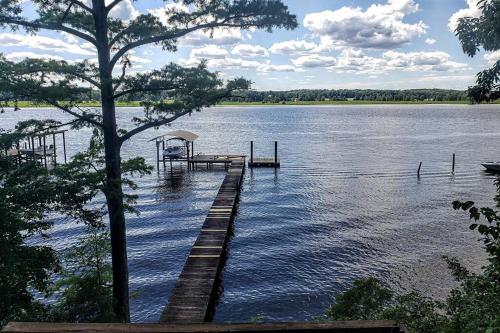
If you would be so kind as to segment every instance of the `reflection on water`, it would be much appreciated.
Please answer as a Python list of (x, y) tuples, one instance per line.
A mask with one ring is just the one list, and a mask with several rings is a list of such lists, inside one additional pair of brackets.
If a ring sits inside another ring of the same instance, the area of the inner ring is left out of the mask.
[[(248, 153), (250, 140), (254, 140), (256, 157), (273, 157), (273, 140), (279, 141), (281, 168), (246, 170), (228, 261), (223, 276), (224, 292), (215, 315), (217, 321), (245, 321), (260, 313), (268, 320), (296, 320), (309, 319), (322, 313), (338, 292), (344, 290), (360, 277), (378, 276), (397, 290), (406, 291), (416, 288), (427, 294), (442, 297), (454, 283), (446, 271), (440, 255), (464, 257), (473, 268), (481, 265), (482, 251), (478, 248), (477, 235), (468, 230), (466, 216), (451, 209), (451, 202), (456, 199), (473, 199), (482, 205), (491, 205), (494, 193), (493, 176), (482, 171), (480, 161), (500, 159), (499, 106), (393, 105), (351, 106), (247, 108), (214, 108), (177, 121), (174, 127), (191, 131), (201, 136), (195, 145), (196, 153)], [(171, 173), (168, 163), (166, 169), (135, 181), (140, 184), (138, 206), (141, 216), (128, 216), (128, 243), (131, 291), (139, 295), (131, 301), (133, 321), (157, 321), (225, 174), (224, 169), (187, 171), (187, 166), (174, 165)], [(149, 164), (155, 165), (156, 147), (147, 141), (155, 135), (149, 131), (124, 144), (124, 156), (144, 156)], [(52, 242), (61, 248), (69, 246), (83, 227), (69, 223), (58, 223), (52, 233)], [(20, 117), (57, 117), (51, 109), (1, 114), (2, 126), (10, 126)], [(70, 154), (83, 149), (90, 131), (68, 132), (67, 139)], [(139, 110), (123, 108), (118, 111), (121, 122), (135, 115)], [(457, 153), (455, 173), (451, 174), (452, 153)], [(422, 167), (420, 180), (416, 174), (420, 160)]]

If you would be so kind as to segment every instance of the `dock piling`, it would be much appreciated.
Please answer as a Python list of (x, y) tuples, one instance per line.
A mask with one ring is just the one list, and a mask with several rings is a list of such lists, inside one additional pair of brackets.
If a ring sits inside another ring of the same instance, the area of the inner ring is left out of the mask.
[(250, 161), (251, 165), (253, 165), (253, 158), (254, 146), (254, 142), (252, 141), (249, 143), (251, 144)]
[(277, 168), (278, 164), (278, 156), (277, 158), (278, 154), (277, 152), (278, 150), (278, 143), (279, 142), (275, 141), (275, 147), (274, 156), (275, 168)]
[(419, 165), (417, 172), (417, 177), (420, 178), (420, 172), (422, 164), (422, 162), (420, 162)]
[(452, 164), (452, 173), (454, 173), (455, 167), (455, 153), (453, 153)]

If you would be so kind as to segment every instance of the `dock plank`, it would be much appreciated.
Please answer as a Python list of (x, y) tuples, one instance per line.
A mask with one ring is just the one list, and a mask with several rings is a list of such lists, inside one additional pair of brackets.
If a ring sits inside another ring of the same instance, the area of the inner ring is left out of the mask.
[(200, 232), (188, 256), (168, 302), (164, 309), (160, 319), (160, 323), (198, 323), (210, 321), (218, 296), (220, 274), (225, 262), (226, 249), (231, 231), (231, 225), (237, 208), (238, 198), (242, 183), (245, 164), (245, 159), (230, 161), (229, 169), (220, 187), (212, 205), (201, 228)]

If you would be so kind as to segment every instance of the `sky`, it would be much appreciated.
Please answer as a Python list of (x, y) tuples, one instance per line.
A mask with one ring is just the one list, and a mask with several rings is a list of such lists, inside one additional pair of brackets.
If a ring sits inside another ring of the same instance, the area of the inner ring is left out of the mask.
[[(165, 51), (154, 45), (136, 49), (130, 56), (133, 64), (131, 72), (144, 72), (174, 62), (184, 66), (195, 66), (203, 59), (207, 59), (209, 68), (219, 72), (223, 79), (244, 77), (252, 81), (254, 89), (265, 90), (367, 88), (378, 89), (444, 88), (465, 89), (474, 83), (475, 74), (500, 59), (500, 52), (490, 53), (481, 52), (472, 59), (465, 55), (453, 31), (460, 17), (481, 15), (474, 0), (283, 0), (292, 14), (296, 14), (299, 25), (295, 30), (276, 29), (272, 33), (256, 30), (216, 30), (211, 38), (209, 33), (195, 32), (180, 39), (177, 52)], [(36, 37), (21, 31), (0, 30), (0, 50), (9, 60), (19, 61), (26, 57), (52, 58), (73, 61), (97, 59), (91, 44), (75, 37), (55, 32), (41, 31)], [(142, 13), (151, 13), (165, 20), (165, 8), (173, 5), (171, 1), (152, 0), (124, 1), (112, 11), (112, 15), (127, 21)], [(25, 1), (26, 16), (33, 16), (29, 1)]]

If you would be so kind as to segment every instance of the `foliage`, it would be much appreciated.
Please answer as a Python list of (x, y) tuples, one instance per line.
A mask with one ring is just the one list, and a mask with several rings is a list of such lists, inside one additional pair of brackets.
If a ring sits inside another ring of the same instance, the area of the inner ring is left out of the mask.
[(357, 101), (401, 102), (406, 101), (466, 101), (467, 97), (466, 92), (455, 90), (433, 89), (388, 90), (366, 89), (339, 89), (335, 90), (327, 89), (299, 89), (301, 90), (281, 91), (255, 91), (251, 90), (238, 92), (238, 97), (226, 98), (229, 101), (259, 102), (266, 103), (272, 103), (302, 101), (346, 101), (350, 99)]
[(330, 319), (337, 320), (360, 320), (375, 319), (380, 316), (384, 308), (388, 305), (392, 298), (392, 292), (385, 288), (383, 288), (378, 280), (374, 278), (367, 278), (367, 279), (355, 281), (353, 287), (345, 292), (337, 296), (335, 304), (326, 312), (326, 316)]
[(116, 320), (113, 313), (111, 284), (112, 278), (110, 255), (110, 240), (108, 232), (102, 227), (89, 226), (86, 235), (80, 239), (77, 245), (71, 248), (64, 258), (64, 263), (67, 267), (64, 271), (63, 278), (55, 284), (53, 288), (56, 292), (62, 288), (62, 292), (56, 304), (50, 308), (50, 321), (79, 322), (112, 322)]
[(410, 331), (416, 333), (430, 333), (439, 332), (447, 320), (442, 316), (435, 312), (439, 304), (417, 294), (413, 292), (405, 295), (395, 296), (391, 290), (383, 286), (380, 281), (374, 278), (369, 278), (355, 281), (353, 287), (341, 294), (337, 295), (335, 304), (333, 305), (325, 312), (324, 319), (333, 320), (374, 320), (391, 319), (405, 324)]
[[(76, 155), (66, 164), (61, 164), (49, 170), (36, 162), (28, 161), (18, 164), (15, 158), (0, 155), (0, 197), (5, 198), (0, 201), (0, 301), (0, 326), (11, 320), (45, 320), (98, 321), (112, 318), (105, 309), (112, 301), (108, 282), (110, 277), (107, 259), (110, 253), (108, 244), (103, 244), (109, 240), (101, 231), (104, 225), (103, 218), (106, 214), (106, 207), (94, 200), (105, 190), (105, 179), (102, 132), (95, 128), (90, 142), (89, 149)], [(83, 241), (71, 252), (69, 259), (78, 265), (71, 271), (62, 270), (61, 260), (54, 249), (46, 245), (34, 245), (31, 241), (33, 237), (48, 238), (47, 233), (53, 225), (52, 218), (57, 216), (85, 223), (93, 232), (87, 241)], [(37, 133), (42, 133), (62, 124), (52, 120), (43, 121), (31, 120), (17, 124), (16, 131), (0, 134), (0, 150), (9, 149), (17, 142)], [(123, 182), (132, 188), (137, 187), (131, 177), (145, 174), (152, 170), (141, 157), (123, 161), (122, 168), (124, 173)], [(49, 295), (57, 289), (64, 286), (59, 308), (53, 309), (34, 300), (34, 292)], [(135, 196), (124, 193), (125, 206), (131, 211)], [(53, 276), (64, 272), (65, 279), (57, 286), (52, 285)], [(84, 312), (82, 307), (83, 299), (87, 300)]]
[[(481, 9), (481, 17), (469, 17), (461, 18), (455, 32), (459, 39), (464, 52), (471, 57), (475, 56), (481, 47), (486, 51), (493, 52), (500, 49), (500, 0), (476, 0), (478, 5)], [(498, 83), (500, 79), (500, 59), (492, 67), (477, 74), (476, 86), (470, 87), (468, 93), (472, 101), (477, 103), (494, 101), (500, 98), (500, 87)]]

